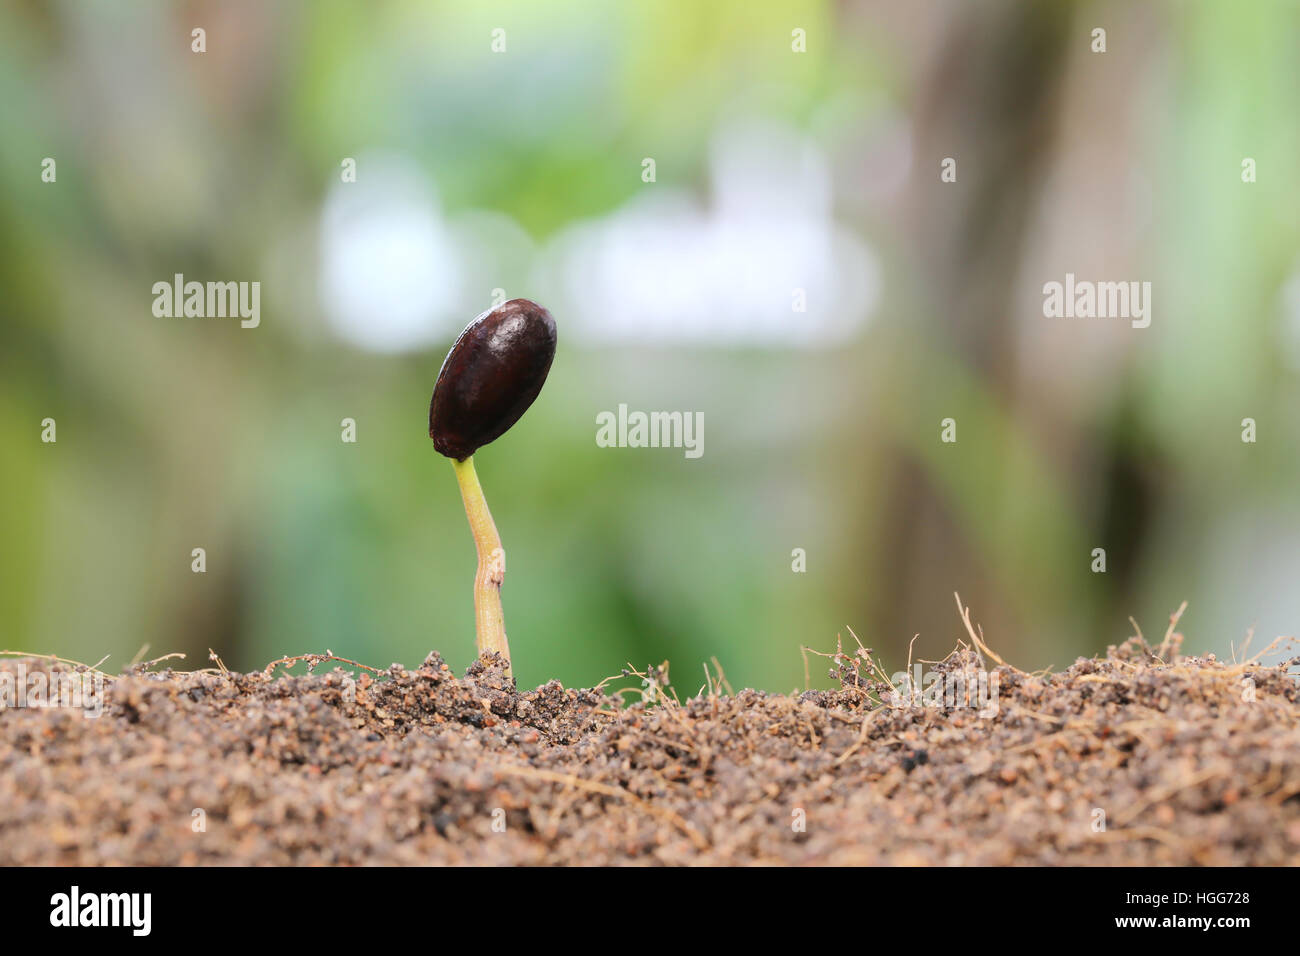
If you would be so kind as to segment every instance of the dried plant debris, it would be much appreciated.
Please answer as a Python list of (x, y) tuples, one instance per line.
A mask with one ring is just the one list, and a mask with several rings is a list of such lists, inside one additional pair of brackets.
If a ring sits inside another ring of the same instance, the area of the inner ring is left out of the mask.
[[(1290, 667), (1179, 656), (1169, 641), (1154, 650), (1136, 639), (1057, 674), (1028, 674), (1006, 665), (987, 667), (978, 643), (917, 671), (925, 679), (892, 685), (867, 649), (829, 655), (841, 689), (788, 695), (746, 690), (731, 695), (719, 668), (696, 697), (679, 701), (662, 668), (634, 671), (628, 703), (605, 689), (573, 690), (554, 682), (520, 694), (497, 657), (485, 657), (458, 679), (435, 653), (416, 670), (323, 671), (324, 654), (309, 674), (149, 671), (137, 666), (101, 683), (103, 715), (93, 719), (70, 707), (9, 706), (0, 711), (0, 864), (942, 864), (1300, 864), (1300, 708)], [(0, 659), (0, 691), (22, 672), (87, 676), (90, 671), (51, 659)]]

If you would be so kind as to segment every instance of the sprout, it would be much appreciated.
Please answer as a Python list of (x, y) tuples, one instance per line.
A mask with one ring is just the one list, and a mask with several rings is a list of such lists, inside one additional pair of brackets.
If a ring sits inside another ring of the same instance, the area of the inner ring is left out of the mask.
[(481, 447), (494, 441), (512, 427), (537, 398), (549, 371), (557, 344), (555, 322), (547, 310), (526, 299), (513, 299), (476, 317), (463, 331), (447, 355), (434, 386), (429, 413), (429, 433), (437, 451), (452, 460), (476, 546), (478, 562), (474, 588), (477, 645), (479, 654), (497, 651), (509, 665), (510, 657), (500, 596), (505, 570), (504, 550), (475, 471), (472, 456)]

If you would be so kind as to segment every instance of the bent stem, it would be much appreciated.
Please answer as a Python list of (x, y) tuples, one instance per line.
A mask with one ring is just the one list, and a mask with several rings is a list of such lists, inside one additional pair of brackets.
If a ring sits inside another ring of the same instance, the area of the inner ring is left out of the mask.
[(510, 656), (505, 630), (500, 592), (505, 572), (505, 558), (499, 535), (483, 494), (471, 456), (463, 460), (451, 459), (459, 485), (476, 547), (478, 560), (474, 589), (477, 649), (480, 655), (495, 651), (509, 664)]

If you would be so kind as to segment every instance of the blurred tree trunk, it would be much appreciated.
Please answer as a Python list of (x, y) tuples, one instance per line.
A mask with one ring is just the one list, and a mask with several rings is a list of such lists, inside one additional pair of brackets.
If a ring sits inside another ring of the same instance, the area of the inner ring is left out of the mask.
[[(927, 329), (925, 338), (978, 381), (1000, 407), (1010, 408), (1017, 378), (1014, 317), (1015, 291), (1041, 178), (1051, 159), (1067, 44), (1087, 42), (1072, 23), (1072, 6), (1064, 3), (951, 4), (951, 16), (936, 19), (945, 32), (930, 63), (920, 63), (918, 100), (914, 110), (914, 162), (903, 227), (917, 271), (924, 281), (922, 314), (938, 324)], [(893, 639), (917, 632), (943, 640), (959, 627), (950, 593), (956, 589), (988, 631), (998, 635), (1006, 654), (1027, 637), (1014, 614), (1015, 601), (976, 542), (970, 541), (961, 521), (921, 463), (905, 451), (896, 460), (880, 542), (889, 553), (878, 556), (877, 567), (883, 568), (877, 626)], [(1004, 449), (988, 443), (989, 435), (959, 431), (959, 440), (987, 442), (981, 453), (1003, 460)], [(940, 182), (940, 163), (948, 156), (956, 160), (957, 183)], [(939, 419), (924, 423), (938, 442)], [(948, 412), (961, 422), (961, 408)]]

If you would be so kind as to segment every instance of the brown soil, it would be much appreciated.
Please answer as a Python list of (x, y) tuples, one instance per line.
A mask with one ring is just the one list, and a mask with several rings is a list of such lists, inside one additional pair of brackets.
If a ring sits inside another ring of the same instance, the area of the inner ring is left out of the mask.
[[(1048, 677), (998, 665), (999, 713), (983, 718), (970, 706), (900, 707), (885, 703), (869, 653), (832, 659), (843, 688), (791, 696), (749, 690), (629, 707), (602, 691), (565, 689), (557, 682), (518, 694), (495, 661), (483, 659), (458, 680), (435, 653), (420, 668), (353, 677), (341, 670), (301, 676), (131, 670), (107, 683), (104, 716), (91, 720), (68, 708), (0, 710), (0, 864), (607, 864), (638, 863), (955, 864), (1300, 864), (1300, 718), (1296, 683), (1283, 666), (1235, 665), (1194, 657), (1163, 664), (1137, 639)], [(937, 669), (974, 679), (984, 663), (976, 651), (962, 648)], [(27, 671), (70, 668), (44, 660), (26, 660)], [(193, 810), (205, 814), (206, 829), (195, 833)]]

